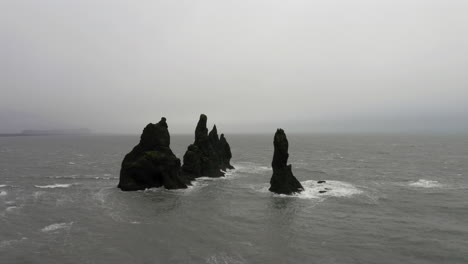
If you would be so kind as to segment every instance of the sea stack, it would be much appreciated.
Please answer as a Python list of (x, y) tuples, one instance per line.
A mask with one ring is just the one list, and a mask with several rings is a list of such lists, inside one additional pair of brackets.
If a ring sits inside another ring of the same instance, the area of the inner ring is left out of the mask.
[(216, 125), (213, 128), (208, 134), (207, 123), (207, 116), (201, 113), (200, 118), (195, 130), (195, 142), (189, 146), (183, 158), (182, 175), (189, 179), (191, 179), (203, 176), (212, 177), (220, 177), (224, 176), (224, 171), (227, 169), (233, 169), (234, 167), (229, 163), (232, 156), (229, 144), (227, 142), (223, 134), (219, 138)]
[(126, 155), (122, 163), (120, 174), (120, 181), (117, 187), (124, 191), (132, 191), (163, 186), (168, 189), (177, 189), (186, 188), (190, 181), (181, 176), (180, 172), (181, 166), (181, 162), (174, 154), (170, 148), (170, 137), (165, 117), (164, 117), (156, 124), (149, 123), (144, 129), (138, 145), (134, 147), (132, 151)]
[(289, 195), (294, 193), (298, 193), (304, 190), (303, 186), (299, 182), (292, 173), (291, 165), (286, 165), (289, 157), (288, 150), (288, 141), (285, 133), (283, 129), (278, 129), (275, 134), (274, 139), (274, 152), (272, 164), (273, 172), (270, 182), (271, 186), (269, 189), (272, 192), (279, 194), (284, 194)]

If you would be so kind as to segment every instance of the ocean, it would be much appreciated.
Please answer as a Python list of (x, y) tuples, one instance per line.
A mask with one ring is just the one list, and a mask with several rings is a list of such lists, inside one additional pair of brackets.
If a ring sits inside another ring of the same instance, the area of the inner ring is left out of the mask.
[[(322, 263), (468, 263), (468, 135), (363, 135), (288, 134), (290, 159), (294, 174), (305, 187), (305, 192), (292, 196), (276, 195), (268, 192), (273, 151), (273, 133), (269, 135), (226, 135), (233, 152), (232, 164), (237, 168), (220, 179), (200, 178), (187, 190), (150, 189), (145, 191), (123, 192), (116, 188), (122, 159), (140, 139), (138, 135), (39, 136), (0, 138), (0, 263), (209, 263)], [(181, 160), (187, 146), (193, 141), (193, 135), (171, 135), (171, 148)], [(325, 184), (318, 184), (317, 180), (326, 180)], [(331, 189), (325, 193), (318, 192), (326, 188)]]

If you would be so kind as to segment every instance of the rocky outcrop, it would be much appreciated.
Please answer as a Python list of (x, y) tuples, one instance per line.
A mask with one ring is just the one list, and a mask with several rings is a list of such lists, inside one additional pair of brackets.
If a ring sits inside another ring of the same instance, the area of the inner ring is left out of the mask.
[(275, 134), (274, 139), (274, 152), (272, 164), (273, 172), (270, 182), (271, 186), (269, 189), (272, 192), (280, 194), (288, 194), (298, 193), (304, 190), (303, 186), (299, 182), (292, 173), (291, 165), (286, 165), (289, 157), (288, 150), (288, 141), (286, 135), (282, 129), (278, 129)]
[(182, 175), (189, 179), (191, 179), (203, 176), (214, 177), (220, 177), (224, 176), (224, 171), (227, 169), (233, 169), (234, 167), (229, 163), (232, 156), (229, 144), (227, 142), (223, 134), (219, 138), (216, 126), (216, 124), (208, 134), (207, 123), (207, 115), (202, 114), (196, 127), (195, 132), (195, 142), (189, 146), (183, 158)]
[(222, 168), (223, 170), (230, 169), (234, 169), (234, 168), (230, 163), (230, 161), (232, 157), (230, 146), (225, 137), (222, 133), (220, 137), (219, 144), (220, 156), (222, 160)]
[(163, 186), (168, 189), (174, 189), (187, 188), (187, 185), (190, 184), (190, 180), (180, 174), (181, 165), (180, 160), (174, 154), (170, 148), (170, 137), (165, 117), (164, 116), (158, 124), (148, 124), (144, 129), (138, 145), (134, 147), (132, 151), (126, 155), (122, 163), (120, 174), (119, 188), (125, 191), (143, 190), (148, 188), (159, 187)]

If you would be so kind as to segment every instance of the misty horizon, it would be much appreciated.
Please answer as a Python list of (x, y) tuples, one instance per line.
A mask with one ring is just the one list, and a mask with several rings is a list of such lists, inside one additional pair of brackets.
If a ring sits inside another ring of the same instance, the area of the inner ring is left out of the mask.
[(205, 112), (211, 127), (214, 123), (225, 133), (273, 133), (279, 126), (292, 133), (404, 132), (468, 132), (468, 35), (468, 3), (460, 1), (345, 1), (339, 0), (324, 2), (300, 1), (217, 1), (211, 0), (192, 2), (140, 1), (136, 3), (121, 1), (6, 1), (0, 4), (0, 28), (2, 44), (0, 66), (0, 133), (15, 133), (28, 129), (46, 130), (51, 129), (88, 128), (97, 133), (124, 133), (139, 134), (146, 124), (156, 122), (164, 115), (168, 120), (170, 132), (176, 134), (192, 134), (199, 115)]

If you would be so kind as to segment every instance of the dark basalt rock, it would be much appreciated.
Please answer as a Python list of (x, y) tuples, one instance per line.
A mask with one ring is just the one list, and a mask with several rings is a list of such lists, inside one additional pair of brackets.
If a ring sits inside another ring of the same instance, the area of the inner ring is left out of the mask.
[(320, 190), (319, 193), (326, 193), (328, 191), (324, 190)]
[(220, 155), (221, 155), (222, 167), (223, 170), (230, 169), (234, 169), (234, 168), (230, 163), (230, 161), (232, 157), (230, 146), (225, 137), (224, 134), (221, 134), (219, 143)]
[(195, 130), (195, 142), (188, 147), (183, 159), (184, 163), (182, 167), (182, 174), (187, 178), (191, 179), (203, 176), (214, 177), (220, 177), (224, 176), (224, 171), (227, 169), (233, 169), (234, 167), (229, 163), (232, 156), (229, 144), (227, 142), (223, 134), (219, 137), (217, 131), (216, 124), (208, 134), (207, 125), (207, 115), (202, 114)]
[(190, 179), (184, 177), (180, 174), (181, 162), (174, 154), (170, 148), (170, 137), (167, 124), (164, 116), (158, 124), (148, 124), (144, 129), (138, 145), (134, 147), (132, 151), (126, 155), (122, 163), (120, 174), (120, 179), (118, 187), (124, 191), (144, 190), (144, 189), (163, 186), (168, 189), (174, 189), (187, 188), (187, 185), (190, 185)]
[(299, 182), (292, 173), (291, 165), (286, 165), (289, 157), (288, 150), (288, 141), (286, 135), (282, 129), (278, 129), (275, 134), (274, 139), (274, 154), (272, 163), (273, 173), (272, 177), (270, 181), (271, 187), (268, 189), (272, 192), (280, 194), (288, 194), (298, 193), (304, 190), (303, 186)]
[(326, 183), (326, 181), (325, 180), (321, 180), (316, 182), (319, 184)]

